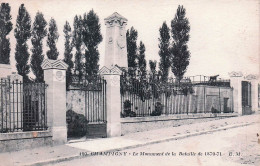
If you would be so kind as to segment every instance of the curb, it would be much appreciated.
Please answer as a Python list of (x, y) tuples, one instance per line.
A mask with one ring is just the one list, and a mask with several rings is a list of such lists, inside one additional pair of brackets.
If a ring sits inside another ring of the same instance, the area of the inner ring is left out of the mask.
[[(230, 125), (225, 127), (221, 127), (217, 129), (207, 130), (199, 132), (194, 133), (182, 134), (182, 135), (165, 138), (162, 139), (149, 141), (145, 143), (136, 144), (136, 145), (127, 146), (120, 148), (116, 148), (104, 151), (101, 152), (109, 152), (118, 151), (135, 148), (145, 146), (159, 143), (168, 142), (173, 140), (177, 140), (200, 135), (207, 134), (219, 131), (241, 127), (248, 126), (253, 124), (257, 122), (252, 122), (250, 123), (246, 123), (234, 125)], [(71, 160), (84, 158), (87, 156), (74, 155), (73, 156), (63, 157), (60, 158), (47, 160), (35, 162), (33, 163), (24, 164), (24, 166), (38, 166), (50, 164), (53, 164)]]

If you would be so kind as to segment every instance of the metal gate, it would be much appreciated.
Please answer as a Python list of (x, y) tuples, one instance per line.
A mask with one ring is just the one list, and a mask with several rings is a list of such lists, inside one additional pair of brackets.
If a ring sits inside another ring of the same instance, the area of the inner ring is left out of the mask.
[(253, 113), (252, 112), (252, 107), (251, 92), (251, 83), (247, 81), (242, 81), (242, 114), (244, 115)]
[[(67, 116), (67, 122), (69, 126), (68, 137), (73, 137), (76, 135), (81, 136), (83, 135), (76, 132), (82, 132), (87, 138), (100, 137), (106, 137), (106, 125), (107, 121), (106, 102), (106, 81), (101, 76), (97, 76), (90, 79), (83, 78), (79, 79), (77, 76), (73, 76), (73, 81), (69, 88), (67, 93), (70, 92), (81, 96), (79, 98), (83, 104), (80, 109), (84, 109), (83, 113), (78, 110), (74, 110), (74, 114)], [(70, 128), (73, 123), (79, 123), (75, 121), (80, 121), (80, 125), (82, 129), (72, 128)], [(79, 119), (73, 119), (74, 116)]]

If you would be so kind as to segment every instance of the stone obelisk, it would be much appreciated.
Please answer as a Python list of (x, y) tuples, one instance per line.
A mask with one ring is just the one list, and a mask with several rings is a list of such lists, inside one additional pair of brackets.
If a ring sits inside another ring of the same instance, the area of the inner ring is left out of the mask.
[(109, 68), (116, 65), (126, 68), (128, 67), (127, 58), (127, 51), (126, 36), (126, 32), (125, 27), (127, 24), (127, 19), (122, 16), (116, 12), (110, 16), (104, 19), (105, 21), (106, 29), (105, 48), (105, 66)]

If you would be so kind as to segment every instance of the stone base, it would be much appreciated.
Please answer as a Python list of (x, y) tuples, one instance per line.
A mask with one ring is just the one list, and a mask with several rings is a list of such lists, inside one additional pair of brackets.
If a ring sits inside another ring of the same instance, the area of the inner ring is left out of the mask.
[(52, 128), (52, 132), (53, 138), (52, 136), (53, 145), (58, 145), (65, 144), (67, 141), (67, 128), (66, 126), (62, 127), (64, 126), (60, 127), (54, 127)]
[(107, 124), (105, 123), (98, 123), (94, 124), (87, 124), (87, 129), (86, 138), (103, 138), (107, 137)]
[(108, 123), (107, 126), (107, 137), (114, 137), (121, 136), (121, 123), (120, 122), (118, 123)]
[(0, 133), (0, 153), (7, 152), (17, 151), (21, 150), (28, 149), (36, 148), (42, 146), (51, 146), (52, 144), (52, 139), (51, 132), (49, 131), (31, 131), (27, 132), (23, 132), (5, 133)]

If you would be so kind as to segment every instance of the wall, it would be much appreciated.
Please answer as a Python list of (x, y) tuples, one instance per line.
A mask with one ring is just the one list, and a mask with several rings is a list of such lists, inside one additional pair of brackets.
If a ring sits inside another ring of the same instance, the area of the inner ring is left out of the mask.
[(0, 133), (0, 153), (3, 152), (8, 152), (21, 150), (26, 149), (34, 148), (42, 146), (51, 146), (52, 144), (52, 139), (51, 132), (49, 131), (33, 131), (29, 132), (24, 132), (4, 133)]
[[(212, 108), (213, 108), (219, 111), (220, 112), (228, 111), (231, 112), (233, 111), (233, 102), (232, 104), (233, 96), (233, 92), (232, 88), (226, 87), (208, 86), (204, 85), (194, 86), (194, 91), (196, 91), (192, 95), (196, 96), (197, 100), (197, 107), (198, 113), (207, 112), (205, 113), (211, 112)], [(225, 103), (226, 104), (226, 108), (225, 105)]]
[(182, 125), (186, 125), (190, 124), (195, 123), (210, 121), (229, 117), (238, 116), (238, 115), (234, 113), (220, 114), (209, 114), (201, 113), (203, 114), (183, 115), (171, 115), (165, 116), (149, 117), (145, 117), (125, 118), (121, 118), (121, 131), (122, 135), (124, 135), (128, 133), (140, 132), (145, 131), (162, 128), (170, 127), (174, 127)]
[(85, 92), (80, 90), (71, 90), (66, 92), (67, 97), (66, 98), (66, 110), (72, 110), (79, 114), (81, 114), (85, 116)]

